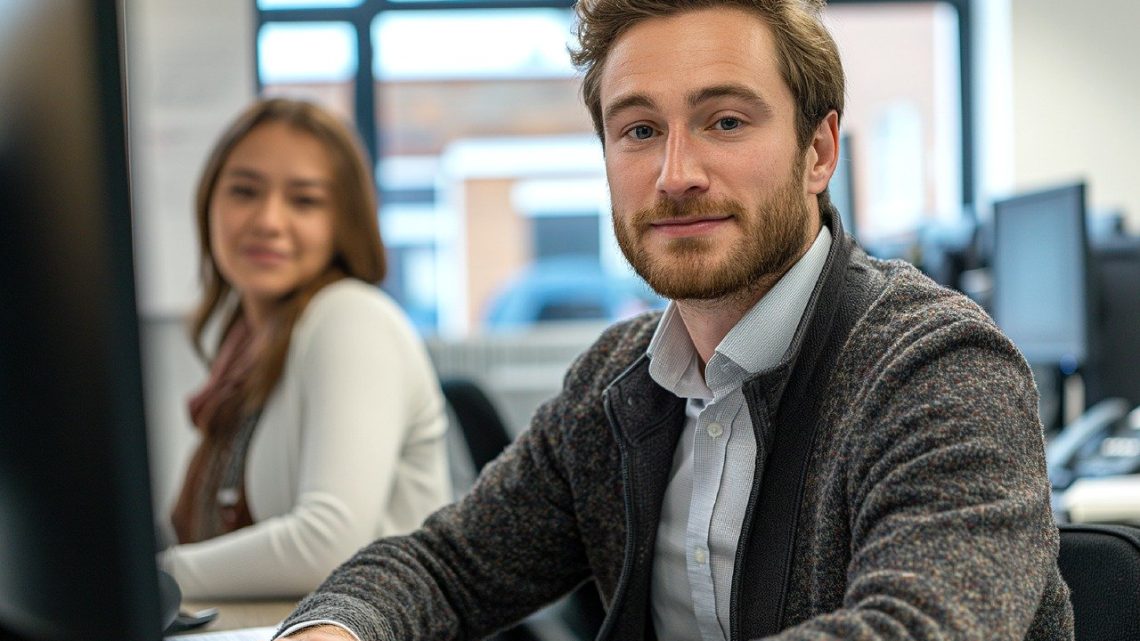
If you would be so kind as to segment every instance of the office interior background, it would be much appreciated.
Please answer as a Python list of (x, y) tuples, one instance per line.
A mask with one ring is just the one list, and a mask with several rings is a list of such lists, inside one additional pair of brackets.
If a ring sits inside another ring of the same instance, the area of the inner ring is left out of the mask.
[[(633, 277), (612, 237), (601, 156), (566, 53), (572, 27), (568, 1), (540, 0), (484, 2), (408, 0), (125, 0), (137, 275), (155, 500), (161, 515), (169, 507), (194, 440), (184, 402), (206, 374), (186, 340), (184, 319), (198, 293), (192, 206), (194, 186), (208, 147), (230, 118), (259, 94), (303, 97), (322, 102), (356, 124), (375, 159), (382, 231), (393, 268), (385, 284), (418, 326), (442, 375), (469, 375), (489, 392), (512, 431), (522, 429), (537, 402), (557, 391), (564, 368), (606, 323), (663, 303)], [(1132, 123), (1140, 108), (1140, 85), (1132, 81), (1140, 46), (1132, 34), (1140, 9), (1132, 0), (1104, 0), (1091, 5), (1064, 0), (833, 1), (827, 11), (849, 73), (848, 108), (841, 131), (846, 151), (831, 192), (860, 240), (876, 254), (907, 259), (983, 301), (993, 285), (984, 252), (995, 201), (1061, 185), (1084, 183), (1089, 233), (1125, 236), (1140, 233), (1140, 183), (1133, 178), (1140, 133)], [(1043, 417), (1062, 424), (1085, 406), (1081, 383), (1053, 385), (1051, 367), (1040, 367)]]

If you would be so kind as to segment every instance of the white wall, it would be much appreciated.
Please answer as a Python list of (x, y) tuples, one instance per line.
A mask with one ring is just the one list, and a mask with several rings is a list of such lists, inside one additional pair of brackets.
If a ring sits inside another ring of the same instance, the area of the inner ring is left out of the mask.
[(1140, 33), (1140, 4), (1133, 0), (1099, 0), (1093, 3), (1076, 0), (1012, 0), (1014, 179), (1016, 189), (1030, 189), (1066, 180), (1087, 179), (1092, 207), (1122, 209), (1128, 217), (1129, 231), (1140, 232), (1140, 183), (1136, 155), (1140, 145), (1140, 129), (1135, 122), (1140, 111)]
[(229, 120), (254, 97), (253, 40), (253, 1), (241, 0), (125, 0), (132, 186), (135, 218), (135, 240), (144, 369), (155, 498), (161, 510), (170, 502), (194, 438), (185, 409), (186, 396), (203, 381), (204, 371), (191, 352), (182, 320), (198, 294), (193, 197), (200, 168), (213, 140)]
[(193, 303), (197, 294), (196, 260), (193, 221), (193, 194), (201, 165), (216, 135), (254, 97), (255, 79), (253, 64), (253, 2), (229, 0), (126, 0), (128, 85), (139, 271), (140, 304), (145, 315), (181, 313)]
[(974, 200), (984, 221), (989, 215), (987, 204), (996, 197), (1008, 194), (1013, 189), (1013, 99), (1011, 29), (1011, 0), (981, 0), (972, 6), (973, 84), (975, 103), (973, 110), (976, 142), (974, 157), (976, 174)]

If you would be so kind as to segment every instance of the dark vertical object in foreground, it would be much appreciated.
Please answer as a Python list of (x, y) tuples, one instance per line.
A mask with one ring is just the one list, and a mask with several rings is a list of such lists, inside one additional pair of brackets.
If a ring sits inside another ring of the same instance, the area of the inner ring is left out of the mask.
[(0, 638), (64, 641), (85, 639), (156, 640), (161, 636), (154, 535), (146, 445), (134, 283), (119, 6), (110, 0), (5, 0), (0, 3), (0, 407)]

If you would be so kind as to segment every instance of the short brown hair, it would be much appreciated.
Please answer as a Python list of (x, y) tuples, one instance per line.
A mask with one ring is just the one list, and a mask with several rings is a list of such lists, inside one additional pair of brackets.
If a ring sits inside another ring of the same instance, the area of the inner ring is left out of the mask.
[[(346, 276), (377, 284), (385, 278), (387, 265), (379, 229), (377, 199), (370, 163), (354, 131), (328, 110), (306, 101), (276, 98), (257, 101), (239, 114), (218, 139), (206, 162), (199, 180), (196, 198), (196, 214), (203, 295), (192, 317), (190, 330), (197, 352), (205, 358), (202, 340), (207, 323), (229, 300), (232, 287), (223, 277), (212, 254), (209, 222), (210, 204), (222, 170), (233, 149), (256, 128), (264, 124), (280, 123), (316, 138), (326, 150), (331, 163), (334, 235), (332, 260), (325, 272), (285, 297), (273, 321), (272, 336), (242, 395), (248, 410), (257, 407), (274, 387), (282, 372), (293, 326), (311, 297), (324, 286)], [(223, 338), (240, 314), (240, 307), (221, 325)]]
[(691, 11), (715, 8), (734, 8), (754, 14), (763, 19), (773, 31), (781, 75), (791, 91), (797, 106), (796, 130), (799, 147), (805, 148), (821, 120), (832, 110), (842, 117), (845, 94), (845, 78), (836, 44), (821, 19), (825, 0), (579, 0), (576, 5), (578, 20), (577, 32), (579, 48), (571, 53), (574, 64), (584, 71), (582, 97), (592, 117), (596, 132), (604, 142), (600, 90), (600, 76), (613, 43), (632, 26), (645, 19), (671, 16)]

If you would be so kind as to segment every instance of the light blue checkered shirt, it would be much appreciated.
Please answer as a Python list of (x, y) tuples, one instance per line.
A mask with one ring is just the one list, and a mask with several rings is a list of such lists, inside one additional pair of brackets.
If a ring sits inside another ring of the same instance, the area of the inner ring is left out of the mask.
[(649, 346), (650, 376), (660, 385), (687, 401), (685, 427), (675, 452), (656, 540), (651, 597), (653, 624), (659, 641), (725, 641), (729, 636), (729, 604), (736, 551), (755, 470), (756, 441), (741, 387), (746, 377), (776, 365), (787, 350), (823, 267), (833, 238), (824, 226), (810, 249), (720, 342), (701, 377), (698, 355), (674, 303), (667, 308)]

